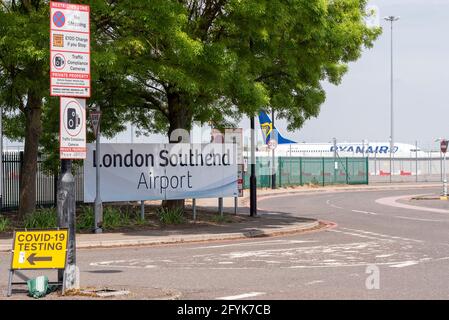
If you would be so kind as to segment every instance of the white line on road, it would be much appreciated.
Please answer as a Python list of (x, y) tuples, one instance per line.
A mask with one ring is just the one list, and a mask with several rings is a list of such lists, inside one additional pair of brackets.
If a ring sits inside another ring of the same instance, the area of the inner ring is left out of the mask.
[(363, 213), (373, 215), (377, 215), (378, 213), (366, 211), (356, 210), (350, 210), (353, 212), (359, 213)]
[(407, 241), (411, 241), (420, 243), (424, 242), (421, 240), (413, 239), (409, 238), (394, 236), (377, 233), (363, 230), (347, 228), (342, 228), (340, 229), (347, 230), (354, 232), (357, 232), (371, 236), (378, 237), (380, 237), (395, 240), (397, 239)]
[(311, 281), (305, 284), (306, 285), (311, 285), (320, 283), (324, 283), (324, 281), (320, 280), (314, 280), (316, 281)]
[(327, 201), (326, 199), (326, 204), (334, 208), (341, 209), (345, 209), (345, 208), (335, 205), (331, 203), (330, 204), (330, 199), (328, 199)]
[(394, 216), (392, 217), (403, 219), (419, 221), (432, 222), (444, 222), (447, 220), (440, 220), (426, 219), (414, 218), (402, 216)]
[(307, 243), (316, 242), (318, 242), (314, 240), (312, 241), (306, 240), (266, 240), (268, 241), (264, 241), (252, 242), (252, 241), (241, 243), (235, 243), (220, 245), (200, 246), (201, 247), (188, 248), (191, 250), (201, 249), (222, 248), (228, 247), (243, 246), (265, 245), (270, 244), (276, 245), (293, 244)]
[(418, 261), (408, 261), (398, 264), (394, 265), (390, 265), (389, 267), (396, 268), (400, 268), (407, 267), (413, 265), (415, 265), (419, 263)]
[(246, 293), (238, 295), (233, 296), (229, 296), (216, 298), (218, 300), (232, 300), (243, 299), (258, 296), (266, 294), (265, 292), (249, 292), (251, 293)]

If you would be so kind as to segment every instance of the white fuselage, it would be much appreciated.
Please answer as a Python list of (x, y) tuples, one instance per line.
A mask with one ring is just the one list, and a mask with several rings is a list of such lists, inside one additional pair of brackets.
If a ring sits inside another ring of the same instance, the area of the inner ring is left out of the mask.
[[(275, 156), (292, 157), (334, 157), (334, 145), (331, 143), (296, 143), (294, 144), (286, 144), (278, 145), (275, 150)], [(386, 158), (390, 158), (390, 147), (388, 142), (379, 143), (368, 143), (363, 145), (362, 143), (337, 143), (336, 157), (353, 157)], [(421, 158), (428, 157), (428, 154), (415, 147), (414, 145), (402, 143), (395, 143), (392, 156), (395, 158)], [(271, 150), (265, 145), (261, 145), (257, 147), (256, 156), (261, 157), (271, 156)]]

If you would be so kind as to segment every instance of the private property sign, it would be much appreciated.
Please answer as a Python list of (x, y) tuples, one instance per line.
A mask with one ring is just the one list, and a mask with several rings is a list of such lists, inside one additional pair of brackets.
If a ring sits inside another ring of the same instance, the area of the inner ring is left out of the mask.
[(55, 96), (86, 97), (90, 97), (90, 26), (89, 22), (90, 8), (88, 5), (81, 5), (56, 2), (50, 2), (50, 95)]
[(66, 256), (68, 233), (68, 229), (61, 229), (57, 230), (14, 231), (13, 255), (11, 265), (11, 270), (26, 269), (64, 269), (66, 264)]
[(98, 164), (101, 168), (102, 175), (101, 184), (101, 199), (106, 202), (117, 201), (159, 200), (172, 199), (226, 197), (234, 197), (238, 196), (235, 144), (180, 144), (101, 144), (101, 151), (99, 163), (95, 162), (95, 144), (87, 144), (88, 155), (84, 163), (84, 202), (91, 202), (95, 201), (95, 171)]
[(86, 100), (73, 98), (61, 97), (60, 102), (60, 159), (86, 159)]

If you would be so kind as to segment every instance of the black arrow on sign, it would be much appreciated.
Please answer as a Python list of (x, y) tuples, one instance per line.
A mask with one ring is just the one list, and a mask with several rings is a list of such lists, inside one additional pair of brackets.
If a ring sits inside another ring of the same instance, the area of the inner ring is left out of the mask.
[(35, 262), (42, 261), (52, 261), (52, 257), (36, 257), (36, 253), (32, 253), (27, 259), (27, 260), (31, 265), (35, 265), (34, 261)]

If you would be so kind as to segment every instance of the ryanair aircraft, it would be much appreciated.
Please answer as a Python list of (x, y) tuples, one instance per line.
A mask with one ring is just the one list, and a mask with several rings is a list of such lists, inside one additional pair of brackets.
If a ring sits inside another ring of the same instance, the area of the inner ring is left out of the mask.
[[(334, 147), (333, 143), (299, 143), (282, 136), (272, 122), (269, 116), (264, 111), (260, 111), (259, 116), (260, 126), (265, 144), (257, 147), (257, 156), (267, 156), (272, 155), (268, 145), (272, 144), (277, 145), (275, 151), (276, 156), (309, 157), (334, 157)], [(390, 142), (377, 143), (360, 143), (337, 143), (336, 149), (338, 157), (350, 157), (389, 158), (390, 154)], [(402, 143), (394, 143), (393, 154), (394, 158), (406, 158), (425, 157), (428, 155), (413, 145)]]

